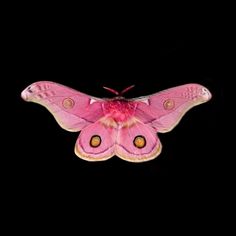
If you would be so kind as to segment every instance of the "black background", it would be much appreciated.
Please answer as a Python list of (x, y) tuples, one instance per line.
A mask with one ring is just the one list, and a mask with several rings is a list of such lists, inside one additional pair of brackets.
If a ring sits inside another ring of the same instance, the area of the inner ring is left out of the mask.
[[(49, 14), (43, 15), (29, 13), (30, 15), (22, 15), (19, 21), (14, 21), (10, 42), (12, 46), (11, 57), (14, 67), (10, 69), (11, 80), (14, 90), (15, 121), (14, 126), (14, 139), (10, 157), (12, 172), (16, 173), (21, 182), (30, 184), (33, 180), (35, 186), (47, 185), (50, 187), (61, 184), (75, 186), (85, 185), (94, 187), (98, 183), (105, 183), (108, 188), (120, 188), (128, 182), (128, 186), (141, 185), (147, 192), (152, 193), (167, 179), (171, 182), (184, 183), (189, 187), (194, 186), (201, 186), (206, 190), (215, 184), (222, 174), (220, 155), (222, 151), (219, 126), (224, 95), (220, 78), (220, 68), (217, 63), (220, 51), (215, 49), (218, 44), (211, 26), (199, 29), (196, 25), (183, 27), (181, 22), (172, 21), (163, 23), (151, 18), (144, 21), (138, 18), (109, 20), (101, 16), (98, 20), (80, 17), (76, 15), (55, 17)], [(211, 101), (193, 108), (185, 115), (177, 127), (171, 132), (164, 134), (159, 134), (163, 147), (162, 153), (154, 160), (142, 163), (130, 163), (115, 157), (103, 162), (89, 162), (79, 159), (74, 153), (74, 145), (79, 133), (71, 133), (61, 129), (47, 110), (37, 104), (24, 102), (19, 95), (29, 84), (41, 80), (48, 80), (63, 84), (88, 94), (98, 97), (111, 97), (111, 94), (104, 90), (102, 86), (110, 87), (119, 91), (128, 86), (135, 84), (135, 88), (128, 93), (126, 97), (137, 97), (151, 94), (172, 87), (188, 83), (198, 83), (207, 87), (211, 92), (213, 97)], [(148, 188), (149, 183), (156, 183)]]
[[(2, 214), (8, 230), (38, 231), (51, 228), (53, 232), (64, 227), (66, 236), (72, 227), (79, 234), (84, 225), (87, 230), (109, 230), (113, 222), (109, 235), (127, 225), (138, 231), (147, 222), (144, 235), (149, 234), (148, 230), (154, 226), (154, 233), (158, 232), (162, 222), (167, 224), (165, 231), (180, 228), (196, 232), (202, 228), (217, 229), (218, 225), (214, 219), (219, 220), (230, 214), (221, 214), (220, 211), (225, 209), (228, 201), (227, 188), (228, 177), (225, 171), (229, 165), (226, 160), (229, 156), (223, 153), (223, 144), (226, 139), (222, 132), (229, 124), (223, 122), (222, 115), (224, 95), (223, 86), (226, 79), (223, 72), (222, 49), (226, 44), (223, 40), (225, 25), (223, 21), (223, 11), (214, 11), (213, 7), (200, 6), (207, 12), (198, 11), (197, 7), (177, 4), (179, 8), (171, 5), (165, 8), (149, 6), (147, 10), (140, 6), (109, 6), (100, 2), (86, 7), (65, 6), (58, 3), (52, 6), (17, 3), (12, 3), (8, 11), (3, 8), (2, 30), (3, 48), (7, 51), (2, 57), (2, 81), (1, 96), (2, 100), (1, 117), (7, 121), (2, 122), (1, 137), (1, 189), (2, 205), (5, 210)], [(106, 86), (119, 91), (135, 83), (135, 87), (126, 94), (128, 98), (148, 95), (172, 87), (188, 83), (199, 83), (208, 88), (212, 94), (211, 100), (188, 111), (177, 126), (170, 133), (158, 134), (163, 146), (162, 152), (156, 159), (142, 163), (130, 163), (115, 157), (103, 162), (87, 162), (74, 155), (74, 146), (79, 133), (71, 133), (61, 129), (52, 116), (45, 108), (37, 104), (24, 102), (19, 95), (31, 83), (42, 80), (53, 81), (97, 97), (111, 97), (110, 93), (101, 87)], [(216, 17), (212, 16), (212, 12), (216, 12)], [(96, 228), (95, 223), (101, 223)]]

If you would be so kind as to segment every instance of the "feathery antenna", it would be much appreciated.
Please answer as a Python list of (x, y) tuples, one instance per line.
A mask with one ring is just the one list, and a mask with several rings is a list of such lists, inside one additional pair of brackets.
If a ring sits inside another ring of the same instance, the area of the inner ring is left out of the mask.
[(103, 88), (118, 96), (121, 96), (122, 95), (134, 87), (136, 85), (132, 85), (124, 89), (120, 92), (117, 91), (108, 87), (103, 86)]
[(109, 91), (114, 94), (119, 95), (119, 91), (118, 93), (116, 90), (103, 86), (103, 88)]

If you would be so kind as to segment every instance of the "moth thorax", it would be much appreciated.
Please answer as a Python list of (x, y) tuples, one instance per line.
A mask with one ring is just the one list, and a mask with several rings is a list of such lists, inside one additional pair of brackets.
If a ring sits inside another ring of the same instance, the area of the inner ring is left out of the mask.
[(132, 103), (125, 100), (112, 100), (105, 104), (104, 105), (104, 113), (117, 122), (122, 122), (126, 121), (133, 115), (134, 111), (134, 107), (135, 107)]

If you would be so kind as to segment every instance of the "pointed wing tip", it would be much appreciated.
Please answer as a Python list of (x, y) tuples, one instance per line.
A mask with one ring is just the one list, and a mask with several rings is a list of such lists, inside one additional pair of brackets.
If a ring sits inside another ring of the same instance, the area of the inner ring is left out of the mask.
[(28, 87), (21, 92), (21, 97), (23, 100), (28, 102), (29, 100), (30, 102), (30, 96), (31, 94), (29, 92), (29, 87)]
[(21, 98), (26, 101), (27, 99), (27, 97), (24, 89), (21, 93)]
[(212, 95), (210, 91), (205, 87), (203, 85), (202, 90), (202, 95), (205, 101), (209, 101), (212, 97)]

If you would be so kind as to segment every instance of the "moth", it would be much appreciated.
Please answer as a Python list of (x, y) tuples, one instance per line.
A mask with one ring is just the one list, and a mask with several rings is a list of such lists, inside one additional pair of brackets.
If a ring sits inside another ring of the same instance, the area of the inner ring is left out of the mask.
[(21, 93), (21, 97), (26, 101), (40, 104), (47, 108), (52, 114), (60, 126), (67, 131), (76, 132), (81, 131), (75, 145), (75, 152), (78, 157), (88, 161), (101, 161), (106, 160), (115, 155), (126, 161), (135, 162), (142, 162), (151, 160), (157, 157), (161, 152), (162, 146), (157, 134), (171, 131), (178, 123), (186, 112), (193, 107), (211, 99), (211, 94), (208, 89), (201, 85), (197, 84), (187, 84), (175, 87), (147, 96), (130, 99), (125, 99), (122, 95), (133, 87), (132, 85), (119, 93), (113, 89), (105, 87), (104, 88), (115, 94), (115, 97), (110, 99), (106, 98), (103, 99), (91, 96), (54, 82), (46, 81), (41, 81), (33, 83), (29, 86)]

